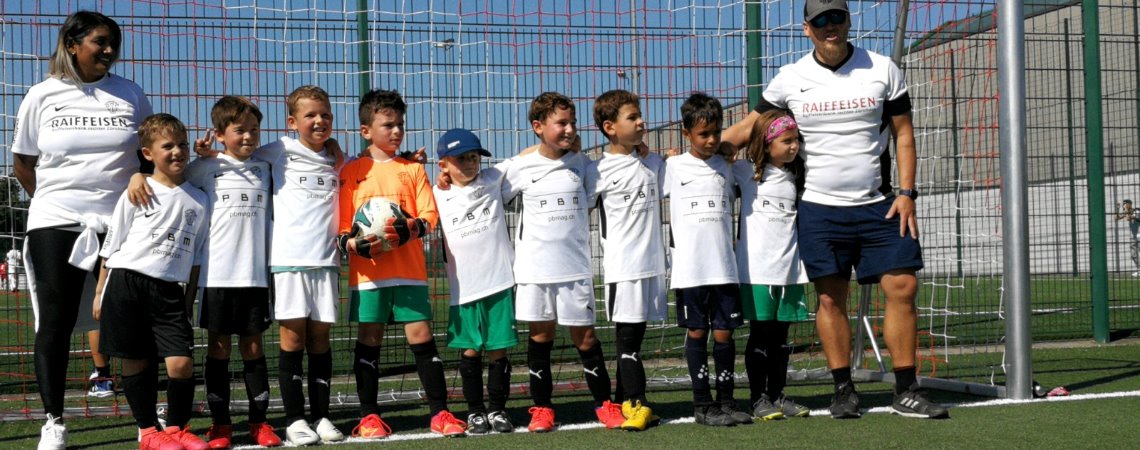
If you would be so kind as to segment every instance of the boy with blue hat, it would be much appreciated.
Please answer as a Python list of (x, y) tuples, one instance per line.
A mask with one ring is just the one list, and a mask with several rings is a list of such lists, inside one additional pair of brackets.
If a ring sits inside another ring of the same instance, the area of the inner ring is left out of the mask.
[[(464, 129), (451, 129), (438, 140), (437, 153), (441, 172), (451, 177), (451, 189), (433, 188), (445, 239), (446, 263), (451, 298), (450, 303), (447, 347), (461, 351), (459, 368), (464, 396), (469, 406), (468, 434), (484, 434), (494, 430), (501, 433), (513, 432), (514, 427), (505, 410), (509, 390), (511, 367), (506, 351), (518, 344), (514, 318), (513, 290), (515, 283), (512, 270), (514, 251), (508, 235), (501, 190), (506, 161), (494, 167), (480, 170), (482, 157), (491, 155), (472, 132)], [(487, 392), (490, 398), (490, 414), (483, 401), (482, 354), (485, 350), (489, 359)]]

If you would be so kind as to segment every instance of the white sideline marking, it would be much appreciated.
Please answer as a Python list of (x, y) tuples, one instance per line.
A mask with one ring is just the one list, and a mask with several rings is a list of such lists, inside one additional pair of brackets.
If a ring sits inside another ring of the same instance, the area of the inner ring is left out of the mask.
[[(953, 408), (971, 408), (1015, 405), (1045, 402), (1058, 402), (1092, 400), (1116, 398), (1140, 397), (1140, 390), (1104, 393), (1078, 394), (1040, 399), (1015, 400), (1011, 399), (999, 399), (957, 404), (947, 403), (941, 405)], [(409, 441), (431, 439), (440, 439), (444, 437), (433, 433), (398, 433), (384, 439), (348, 438), (344, 441), (337, 443), (322, 443), (321, 446), (350, 444), (357, 443), (378, 443), (388, 441)], [(567, 424), (558, 425), (555, 431), (565, 431), (582, 430), (602, 428), (602, 424), (595, 422)], [(662, 419), (659, 426), (694, 423), (693, 416), (673, 419)], [(890, 413), (890, 406), (882, 406), (864, 410), (864, 414), (873, 413)], [(829, 411), (825, 409), (811, 410), (811, 416), (818, 417), (830, 417)], [(233, 446), (235, 450), (257, 449), (263, 448), (255, 445)], [(517, 427), (513, 433), (528, 433), (526, 427)], [(485, 436), (471, 436), (465, 437), (479, 439), (497, 434), (492, 433)], [(286, 448), (294, 446), (285, 441)]]

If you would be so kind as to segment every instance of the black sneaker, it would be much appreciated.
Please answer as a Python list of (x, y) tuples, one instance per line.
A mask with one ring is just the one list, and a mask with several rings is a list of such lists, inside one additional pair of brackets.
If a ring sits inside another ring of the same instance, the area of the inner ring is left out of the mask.
[(729, 416), (736, 424), (750, 424), (754, 422), (751, 414), (743, 411), (739, 410), (735, 400), (727, 400), (722, 402), (720, 406), (725, 415)]
[(506, 412), (501, 410), (492, 412), (487, 415), (487, 419), (490, 423), (494, 431), (501, 433), (510, 433), (514, 431), (515, 427)]
[(782, 408), (772, 403), (766, 394), (762, 394), (758, 400), (753, 405), (753, 416), (755, 420), (764, 421), (781, 419), (785, 416)]
[(908, 417), (921, 418), (942, 419), (949, 418), (949, 411), (936, 403), (932, 402), (925, 397), (925, 392), (913, 385), (911, 388), (901, 394), (895, 396), (891, 409), (892, 414), (897, 414)]
[(832, 417), (836, 419), (851, 419), (861, 417), (858, 397), (853, 384), (849, 381), (837, 386), (835, 395), (829, 409)]
[(467, 426), (468, 424), (467, 432), (468, 434), (481, 435), (489, 433), (492, 429), (487, 416), (482, 413), (473, 413), (468, 415)]
[(711, 405), (707, 406), (698, 406), (694, 408), (694, 414), (695, 422), (699, 424), (713, 426), (733, 426), (737, 424), (735, 420), (723, 411), (720, 405)]

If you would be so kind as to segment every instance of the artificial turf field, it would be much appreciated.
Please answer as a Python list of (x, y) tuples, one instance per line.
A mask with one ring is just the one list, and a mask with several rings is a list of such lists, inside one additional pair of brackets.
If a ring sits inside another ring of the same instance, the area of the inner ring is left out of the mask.
[[(1062, 348), (1035, 348), (1033, 356), (1035, 379), (1047, 387), (1062, 385), (1070, 389), (1074, 396), (1012, 404), (985, 398), (940, 392), (931, 395), (937, 401), (954, 406), (949, 420), (933, 421), (904, 418), (887, 414), (884, 407), (890, 404), (890, 385), (879, 383), (859, 384), (862, 407), (872, 409), (859, 420), (837, 421), (823, 415), (830, 398), (830, 384), (792, 384), (786, 394), (813, 409), (814, 417), (760, 423), (730, 428), (715, 428), (692, 424), (687, 390), (653, 391), (649, 395), (664, 424), (640, 433), (604, 430), (595, 426), (588, 396), (562, 396), (555, 399), (561, 430), (541, 435), (521, 433), (452, 439), (435, 438), (427, 432), (427, 406), (417, 404), (382, 406), (385, 419), (397, 434), (390, 440), (375, 442), (352, 442), (336, 446), (345, 449), (451, 447), (504, 448), (544, 447), (553, 448), (721, 448), (762, 447), (791, 448), (1135, 448), (1138, 444), (1140, 417), (1140, 340), (1130, 339), (1109, 345), (1091, 346), (1079, 341)], [(134, 423), (129, 417), (68, 420), (70, 448), (136, 448)], [(20, 421), (0, 424), (0, 449), (35, 448), (42, 421)], [(356, 413), (351, 410), (334, 411), (333, 420), (346, 434), (355, 423)], [(509, 405), (517, 426), (526, 426), (526, 400), (518, 398)], [(248, 445), (241, 416), (235, 414), (235, 445)], [(203, 432), (209, 424), (208, 416), (196, 414), (190, 428)], [(283, 432), (284, 424), (271, 411), (271, 423)], [(465, 405), (453, 401), (453, 410), (463, 418)], [(747, 386), (738, 386), (737, 398), (747, 398)]]

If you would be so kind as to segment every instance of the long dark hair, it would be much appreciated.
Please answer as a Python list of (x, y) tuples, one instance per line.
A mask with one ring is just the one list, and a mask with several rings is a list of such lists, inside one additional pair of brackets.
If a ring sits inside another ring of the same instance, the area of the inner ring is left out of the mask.
[[(770, 126), (778, 119), (792, 116), (787, 110), (774, 109), (764, 112), (755, 122), (751, 134), (751, 141), (747, 150), (748, 160), (754, 164), (754, 181), (763, 182), (764, 169), (771, 159), (766, 138)], [(804, 163), (801, 157), (798, 153), (792, 162), (785, 164), (785, 169), (792, 172), (798, 193), (803, 191)], [(802, 134), (800, 138), (802, 148)]]
[(115, 21), (100, 13), (89, 11), (78, 11), (68, 16), (66, 20), (59, 30), (56, 48), (49, 61), (49, 75), (56, 78), (67, 79), (79, 84), (83, 82), (79, 77), (76, 67), (74, 55), (70, 55), (69, 48), (82, 42), (85, 37), (94, 30), (102, 26), (107, 27), (111, 35), (111, 44), (114, 49), (114, 59), (117, 60), (120, 54), (122, 39), (121, 29)]

